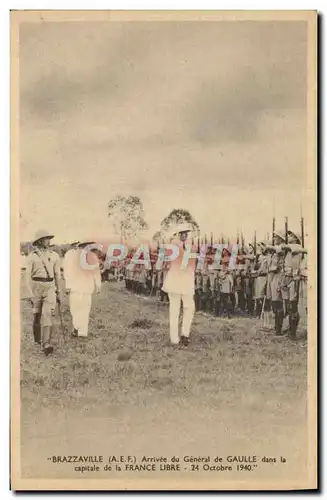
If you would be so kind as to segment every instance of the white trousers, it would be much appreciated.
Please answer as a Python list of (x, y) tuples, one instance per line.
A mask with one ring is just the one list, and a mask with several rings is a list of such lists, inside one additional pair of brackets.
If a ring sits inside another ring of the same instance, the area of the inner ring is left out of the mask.
[(85, 293), (79, 293), (71, 290), (70, 295), (70, 310), (72, 317), (73, 326), (78, 332), (78, 336), (86, 337), (88, 334), (88, 328), (90, 311), (91, 307), (91, 303), (92, 295)]
[(190, 333), (190, 329), (194, 314), (195, 308), (193, 295), (189, 294), (181, 294), (169, 293), (169, 304), (170, 326), (170, 337), (171, 343), (176, 344), (179, 342), (179, 336), (178, 332), (180, 309), (182, 299), (183, 305), (182, 336), (189, 337)]

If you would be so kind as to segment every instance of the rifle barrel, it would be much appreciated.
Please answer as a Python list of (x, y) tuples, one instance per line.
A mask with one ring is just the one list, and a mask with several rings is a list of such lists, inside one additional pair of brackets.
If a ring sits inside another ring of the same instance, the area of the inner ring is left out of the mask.
[(285, 217), (285, 241), (287, 245), (288, 243), (288, 217)]
[(303, 249), (304, 247), (304, 219), (305, 218), (301, 217), (301, 241)]
[(275, 217), (273, 217), (272, 224), (272, 244), (274, 247), (275, 239)]

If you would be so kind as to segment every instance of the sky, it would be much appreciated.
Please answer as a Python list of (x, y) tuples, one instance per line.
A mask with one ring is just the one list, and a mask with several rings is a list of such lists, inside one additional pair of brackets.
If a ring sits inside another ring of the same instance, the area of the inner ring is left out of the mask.
[(231, 237), (241, 230), (249, 240), (256, 229), (259, 238), (271, 233), (272, 215), (276, 216), (276, 229), (282, 228), (287, 214), (291, 229), (300, 231), (300, 203), (305, 217), (307, 209), (306, 90), (307, 27), (304, 21), (183, 22), (69, 22), (21, 23), (20, 28), (19, 84), (20, 88), (20, 180), (21, 240), (30, 240), (38, 229), (44, 228), (55, 234), (57, 243), (83, 237), (104, 237), (112, 233), (107, 214), (107, 203), (117, 195), (135, 195), (141, 197), (150, 236), (158, 230), (162, 219), (174, 208), (188, 209), (204, 233), (224, 234)]

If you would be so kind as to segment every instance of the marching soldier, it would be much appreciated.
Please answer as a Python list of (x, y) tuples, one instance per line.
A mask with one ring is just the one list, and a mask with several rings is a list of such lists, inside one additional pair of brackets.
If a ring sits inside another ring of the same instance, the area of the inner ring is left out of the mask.
[(36, 233), (33, 243), (34, 248), (27, 258), (25, 278), (26, 291), (26, 295), (33, 305), (33, 315), (34, 313), (33, 326), (34, 340), (36, 344), (40, 344), (45, 355), (50, 355), (53, 351), (53, 347), (51, 344), (52, 328), (54, 323), (56, 304), (60, 299), (60, 281), (61, 275), (59, 255), (55, 252), (49, 250), (50, 241), (55, 237), (47, 231), (41, 230)]

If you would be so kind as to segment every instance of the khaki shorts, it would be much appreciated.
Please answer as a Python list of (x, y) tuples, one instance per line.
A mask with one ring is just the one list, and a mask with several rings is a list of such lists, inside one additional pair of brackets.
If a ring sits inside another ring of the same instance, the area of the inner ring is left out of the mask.
[(265, 297), (267, 286), (267, 276), (260, 276), (255, 279), (254, 298), (257, 299), (261, 299)]
[(268, 275), (267, 292), (267, 299), (270, 299), (275, 302), (276, 301), (280, 301), (282, 300), (281, 285), (282, 275), (279, 273), (271, 273)]
[(54, 282), (42, 282), (32, 281), (33, 301), (33, 314), (41, 314), (41, 320), (43, 326), (51, 326), (54, 322), (56, 311), (56, 298), (55, 287)]

